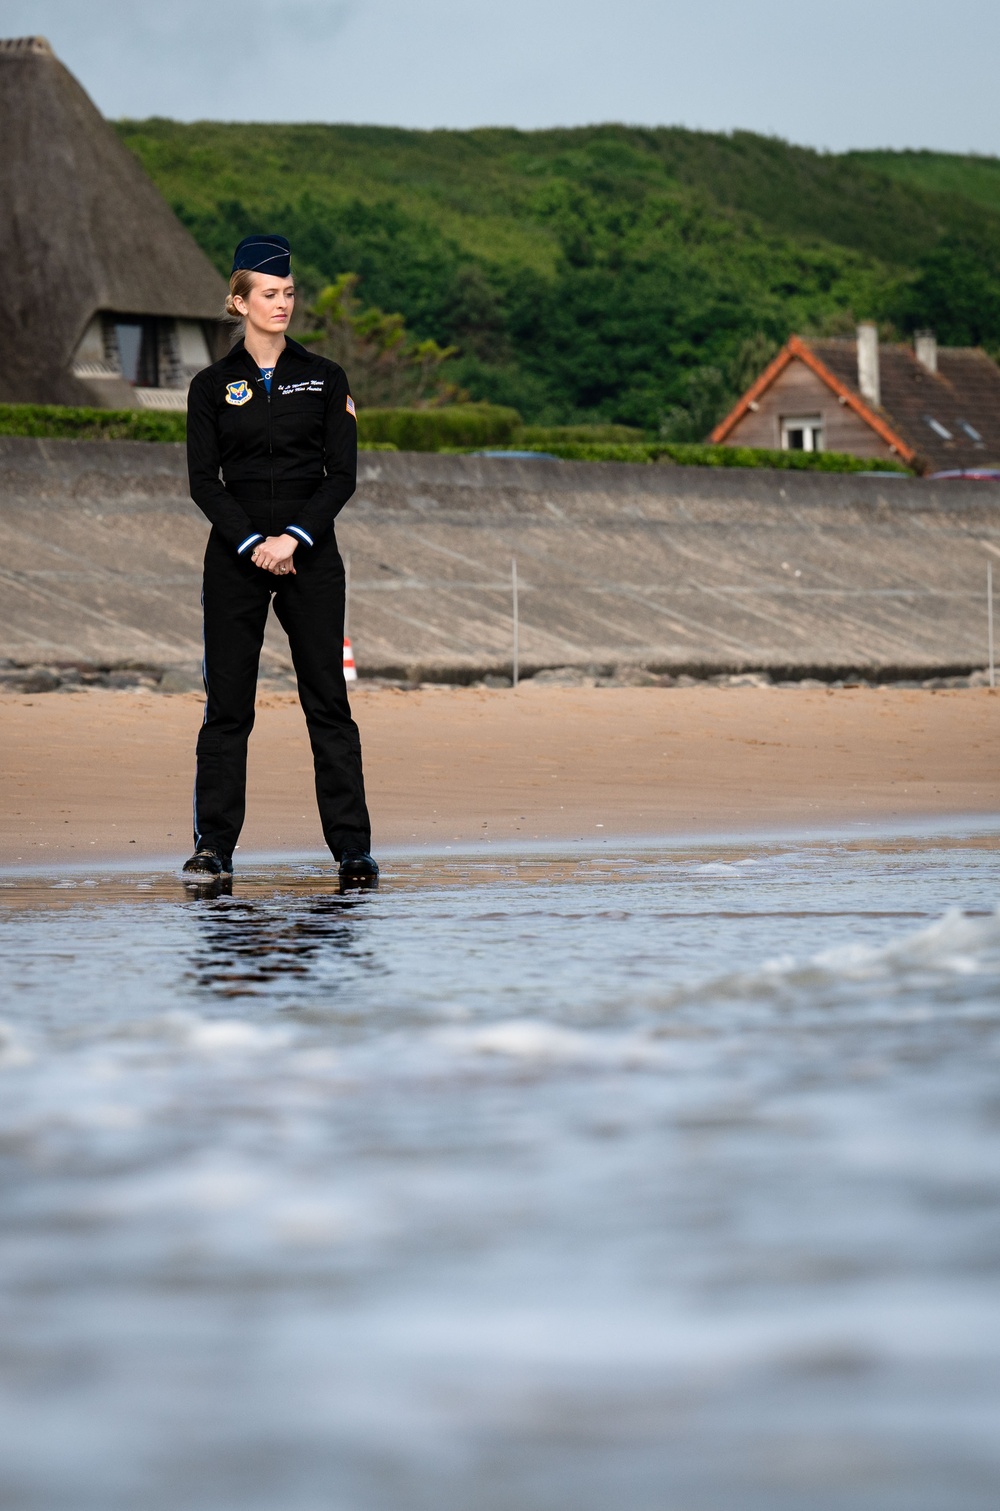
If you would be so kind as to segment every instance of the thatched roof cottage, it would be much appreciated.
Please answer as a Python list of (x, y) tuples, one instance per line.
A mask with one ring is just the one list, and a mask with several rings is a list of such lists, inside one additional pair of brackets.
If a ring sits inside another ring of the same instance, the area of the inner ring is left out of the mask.
[(6, 274), (8, 317), (0, 329), (0, 401), (183, 409), (190, 377), (226, 349), (221, 317), (226, 284), (86, 94), (42, 37), (0, 40), (0, 202), (0, 262)]

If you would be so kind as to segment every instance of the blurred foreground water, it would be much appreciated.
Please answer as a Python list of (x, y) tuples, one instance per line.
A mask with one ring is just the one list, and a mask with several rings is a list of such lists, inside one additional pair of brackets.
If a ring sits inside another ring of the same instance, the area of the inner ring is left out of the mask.
[(0, 1028), (0, 1504), (22, 1511), (776, 1511), (994, 1511), (1000, 1499), (1000, 835), (965, 836), (556, 855), (411, 858), (389, 864), (380, 894), (342, 899), (326, 867), (288, 864), (242, 872), (230, 899), (190, 900), (162, 874), (0, 876), (3, 1001)]

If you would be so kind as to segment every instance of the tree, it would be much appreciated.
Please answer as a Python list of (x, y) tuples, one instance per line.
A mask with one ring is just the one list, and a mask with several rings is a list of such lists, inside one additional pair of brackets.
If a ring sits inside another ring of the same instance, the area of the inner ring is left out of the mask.
[(917, 278), (903, 287), (896, 312), (898, 323), (905, 327), (933, 329), (943, 344), (959, 346), (983, 346), (995, 350), (1000, 344), (1000, 259), (995, 248), (981, 239), (978, 243), (969, 237), (949, 236), (919, 261)]
[(702, 442), (779, 351), (779, 343), (761, 331), (742, 342), (725, 366), (705, 365), (691, 369), (683, 381), (683, 403), (669, 406), (661, 419), (659, 432), (662, 439), (673, 441)]
[(358, 274), (347, 272), (323, 289), (307, 312), (317, 328), (300, 338), (346, 369), (357, 401), (370, 407), (435, 407), (462, 399), (467, 396), (442, 377), (442, 365), (457, 353), (457, 347), (442, 347), (433, 339), (421, 340), (408, 333), (402, 314), (385, 312), (376, 307), (363, 308), (354, 293), (360, 280)]

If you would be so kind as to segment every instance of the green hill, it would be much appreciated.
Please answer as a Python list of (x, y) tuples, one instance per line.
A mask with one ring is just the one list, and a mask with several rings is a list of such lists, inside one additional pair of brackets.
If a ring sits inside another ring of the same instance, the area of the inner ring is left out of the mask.
[(374, 127), (171, 122), (155, 119), (117, 127), (200, 243), (225, 273), (235, 241), (253, 229), (279, 229), (293, 240), (299, 281), (307, 293), (348, 270), (359, 273), (364, 302), (403, 313), (414, 332), (460, 348), (451, 374), (474, 398), (515, 405), (533, 423), (620, 422), (679, 439), (698, 439), (789, 331), (840, 332), (860, 318), (878, 319), (889, 335), (932, 325), (944, 341), (1000, 347), (1000, 161), (925, 153), (822, 154), (749, 133), (717, 134), (610, 126), (534, 132), (494, 129), (422, 132)]
[(850, 153), (846, 160), (862, 164), (911, 187), (959, 196), (965, 200), (1000, 213), (1000, 159), (975, 155), (960, 155), (921, 150), (917, 151), (871, 151)]

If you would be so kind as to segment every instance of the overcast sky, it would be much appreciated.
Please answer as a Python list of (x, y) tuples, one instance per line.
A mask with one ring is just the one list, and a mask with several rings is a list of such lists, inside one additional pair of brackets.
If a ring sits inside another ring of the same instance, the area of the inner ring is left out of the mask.
[(1000, 0), (836, 0), (836, 4), (789, 0), (508, 0), (501, 4), (481, 0), (0, 0), (0, 35), (44, 34), (107, 116), (368, 122), (415, 127), (493, 125), (532, 127), (614, 121), (714, 129), (746, 128), (818, 147), (923, 147), (1000, 154), (997, 65), (1000, 54)]

